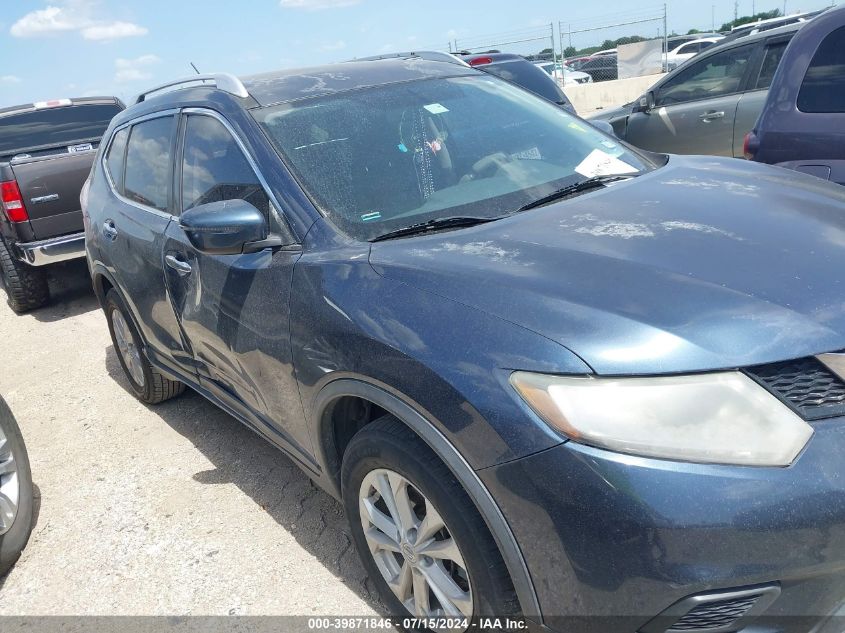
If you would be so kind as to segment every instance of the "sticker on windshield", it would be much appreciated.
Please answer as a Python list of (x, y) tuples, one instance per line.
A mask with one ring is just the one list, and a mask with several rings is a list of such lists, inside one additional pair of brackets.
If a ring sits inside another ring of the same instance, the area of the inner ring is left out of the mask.
[(533, 147), (528, 149), (518, 152), (511, 154), (511, 158), (515, 159), (524, 160), (541, 160), (542, 156), (538, 147)]
[(424, 109), (433, 114), (440, 114), (450, 111), (439, 103), (432, 103), (434, 104), (423, 105)]
[(587, 177), (636, 173), (638, 169), (619, 159), (601, 150), (595, 149), (575, 168), (576, 172)]
[(362, 221), (365, 222), (376, 220), (381, 218), (380, 212), (372, 212), (366, 213), (360, 216)]

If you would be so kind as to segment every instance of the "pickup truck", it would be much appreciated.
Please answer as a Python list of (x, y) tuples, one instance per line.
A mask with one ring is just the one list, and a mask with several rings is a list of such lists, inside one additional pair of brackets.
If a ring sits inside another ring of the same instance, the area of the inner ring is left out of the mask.
[(49, 291), (45, 267), (54, 263), (85, 256), (83, 222), (80, 207), (80, 193), (90, 171), (102, 136), (113, 116), (125, 108), (115, 96), (72, 99), (61, 99), (0, 109), (0, 197), (3, 201), (0, 216), (0, 278), (5, 286), (10, 307), (18, 313), (38, 308), (49, 300)]

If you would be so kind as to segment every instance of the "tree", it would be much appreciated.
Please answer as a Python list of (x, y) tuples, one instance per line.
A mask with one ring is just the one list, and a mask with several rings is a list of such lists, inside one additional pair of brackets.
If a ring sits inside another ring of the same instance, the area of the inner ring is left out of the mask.
[(577, 53), (577, 49), (573, 46), (568, 46), (564, 49), (563, 53), (564, 57), (572, 57), (576, 55)]
[(698, 34), (702, 32), (701, 31), (697, 29), (693, 28), (688, 31), (687, 34), (688, 35)]

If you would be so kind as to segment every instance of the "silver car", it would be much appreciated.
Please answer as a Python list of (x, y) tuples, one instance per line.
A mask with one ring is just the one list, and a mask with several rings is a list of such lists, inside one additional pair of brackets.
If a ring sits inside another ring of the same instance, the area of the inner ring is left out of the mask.
[(588, 119), (611, 122), (617, 136), (641, 148), (665, 153), (686, 154), (702, 154), (743, 157), (743, 136), (752, 129), (765, 102), (769, 86), (788, 42), (803, 23), (798, 23), (733, 40), (714, 46), (686, 62), (665, 76), (637, 101), (617, 109), (603, 111)]

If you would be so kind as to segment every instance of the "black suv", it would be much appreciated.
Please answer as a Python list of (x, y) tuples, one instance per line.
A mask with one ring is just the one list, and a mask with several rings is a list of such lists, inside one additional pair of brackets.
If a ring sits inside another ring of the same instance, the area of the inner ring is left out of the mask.
[(845, 406), (845, 312), (842, 306), (845, 190), (802, 174), (734, 159), (668, 156), (637, 151), (524, 89), (465, 65), (411, 58), (356, 62), (248, 77), (200, 76), (146, 93), (111, 122), (92, 171), (84, 215), (89, 268), (129, 387), (145, 403), (163, 402), (189, 386), (287, 452), (313, 479), (344, 503), (355, 545), (392, 614), (444, 620), (403, 621), (404, 628), (473, 629), (477, 616), (525, 617), (535, 626), (571, 631), (588, 615), (592, 632), (736, 631), (761, 614), (806, 616), (778, 623), (778, 631), (804, 631), (837, 607), (845, 593)]

